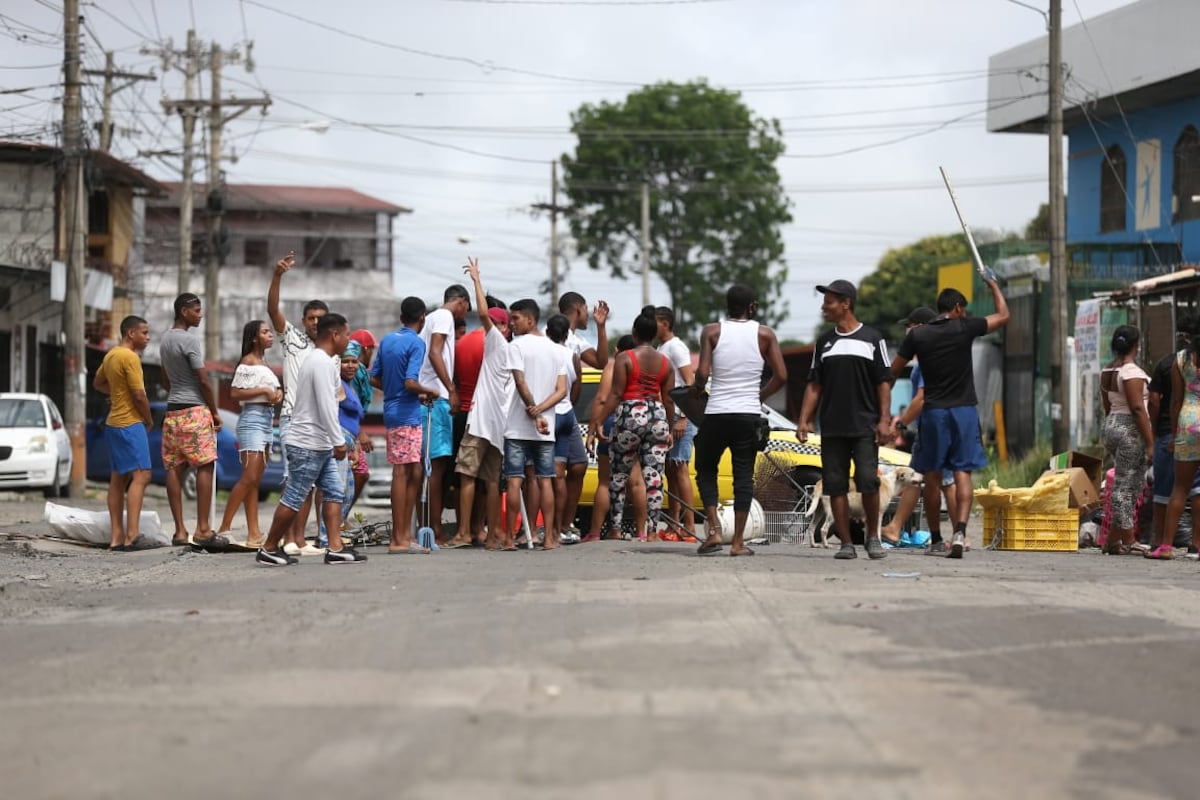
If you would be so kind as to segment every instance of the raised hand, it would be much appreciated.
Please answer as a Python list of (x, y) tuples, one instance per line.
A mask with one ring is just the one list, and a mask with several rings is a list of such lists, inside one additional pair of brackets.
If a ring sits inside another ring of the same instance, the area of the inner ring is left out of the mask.
[(275, 270), (277, 275), (281, 275), (287, 272), (295, 266), (295, 255), (294, 251), (289, 251), (287, 255), (276, 263)]

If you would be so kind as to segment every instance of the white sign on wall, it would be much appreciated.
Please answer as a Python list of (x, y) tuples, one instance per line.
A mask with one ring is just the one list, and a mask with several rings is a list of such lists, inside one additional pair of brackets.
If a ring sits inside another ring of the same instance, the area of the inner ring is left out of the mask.
[(1148, 139), (1137, 142), (1136, 157), (1136, 169), (1133, 198), (1135, 203), (1135, 228), (1140, 231), (1161, 228), (1161, 144), (1159, 139)]
[(1101, 314), (1100, 301), (1095, 299), (1078, 301), (1075, 320), (1074, 341), (1074, 351), (1079, 369), (1084, 372), (1098, 372), (1100, 368), (1100, 346)]

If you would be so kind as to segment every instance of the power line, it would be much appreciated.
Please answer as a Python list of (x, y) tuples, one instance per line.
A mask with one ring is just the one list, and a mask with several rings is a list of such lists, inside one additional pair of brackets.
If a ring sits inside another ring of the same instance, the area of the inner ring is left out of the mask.
[(500, 5), (564, 6), (571, 7), (600, 6), (663, 6), (711, 4), (725, 2), (730, 0), (444, 0), (448, 2)]

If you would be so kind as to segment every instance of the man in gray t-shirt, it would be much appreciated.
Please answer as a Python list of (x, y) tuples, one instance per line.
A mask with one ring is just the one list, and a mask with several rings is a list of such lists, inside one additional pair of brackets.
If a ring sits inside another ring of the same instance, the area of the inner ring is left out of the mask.
[(160, 344), (162, 379), (168, 390), (167, 412), (162, 427), (162, 460), (167, 473), (167, 495), (175, 526), (173, 545), (188, 544), (189, 535), (183, 520), (182, 481), (188, 467), (196, 470), (198, 521), (192, 540), (197, 545), (222, 547), (228, 544), (227, 537), (215, 535), (211, 527), (212, 485), (217, 454), (216, 433), (221, 427), (221, 421), (212, 389), (207, 380), (199, 339), (190, 329), (198, 325), (203, 316), (200, 298), (193, 293), (182, 293), (174, 302), (175, 318), (173, 327), (162, 336)]

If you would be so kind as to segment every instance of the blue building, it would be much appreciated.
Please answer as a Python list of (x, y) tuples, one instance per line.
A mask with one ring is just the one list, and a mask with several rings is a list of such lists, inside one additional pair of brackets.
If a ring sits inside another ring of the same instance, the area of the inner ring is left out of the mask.
[[(1200, 51), (1194, 45), (1194, 32), (1200, 28), (1200, 3), (1195, 0), (1141, 0), (1063, 30), (1064, 128), (1067, 138), (1067, 241), (1075, 275), (1131, 281), (1172, 271), (1181, 263), (1200, 263)], [(993, 56), (989, 61), (989, 131), (1046, 134), (1048, 113), (1047, 42), (1046, 36)]]

